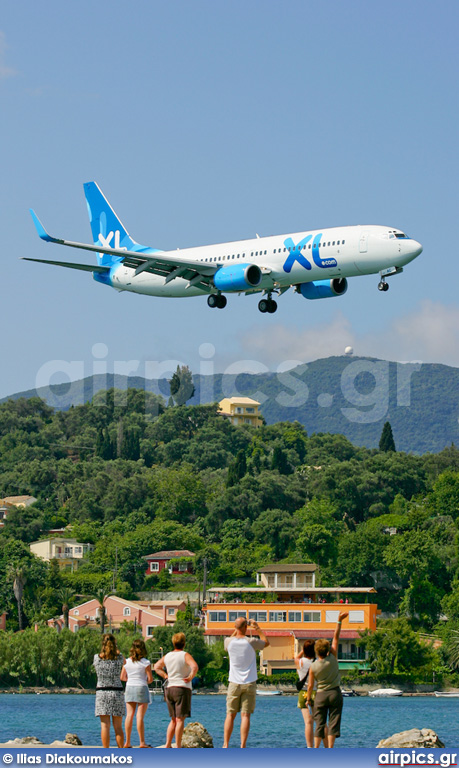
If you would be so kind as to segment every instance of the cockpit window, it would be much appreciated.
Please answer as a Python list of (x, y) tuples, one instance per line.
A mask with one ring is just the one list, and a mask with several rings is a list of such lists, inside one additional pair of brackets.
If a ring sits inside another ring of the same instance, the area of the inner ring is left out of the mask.
[(408, 237), (403, 233), (395, 233), (395, 237), (399, 239), (403, 239)]

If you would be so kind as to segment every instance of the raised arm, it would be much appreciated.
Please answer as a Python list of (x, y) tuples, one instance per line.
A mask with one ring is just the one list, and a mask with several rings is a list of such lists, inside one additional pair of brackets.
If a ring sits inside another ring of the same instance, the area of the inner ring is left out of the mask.
[(270, 643), (262, 629), (259, 626), (254, 620), (251, 620), (248, 625), (249, 627), (254, 629), (258, 634), (259, 635), (261, 640), (265, 643), (265, 647), (267, 647)]
[(348, 612), (341, 612), (339, 615), (332, 642), (331, 649), (331, 653), (337, 658), (339, 639), (341, 630), (342, 620), (348, 617)]
[(307, 702), (309, 706), (312, 704), (312, 698), (314, 686), (314, 672), (313, 674), (311, 667), (309, 670), (308, 682), (307, 693)]

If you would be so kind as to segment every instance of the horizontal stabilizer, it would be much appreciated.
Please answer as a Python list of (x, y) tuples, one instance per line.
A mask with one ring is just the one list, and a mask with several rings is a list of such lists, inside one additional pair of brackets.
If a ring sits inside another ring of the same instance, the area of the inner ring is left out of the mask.
[(51, 260), (35, 259), (26, 257), (22, 257), (23, 260), (54, 265), (63, 267), (96, 273), (105, 273), (110, 272), (110, 267), (92, 265), (80, 264), (56, 261)]

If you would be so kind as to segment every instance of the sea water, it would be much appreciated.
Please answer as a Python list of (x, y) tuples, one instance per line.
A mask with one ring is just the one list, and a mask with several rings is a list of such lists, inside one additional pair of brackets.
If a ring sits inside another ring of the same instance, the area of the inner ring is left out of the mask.
[[(416, 728), (433, 728), (448, 748), (459, 747), (459, 699), (446, 699), (430, 697), (405, 697), (378, 699), (366, 697), (344, 699), (341, 737), (335, 744), (340, 748), (375, 747), (380, 740), (400, 731)], [(67, 732), (77, 734), (84, 745), (100, 745), (100, 720), (94, 716), (94, 695), (40, 694), (0, 694), (0, 743), (16, 737), (35, 736), (44, 743), (64, 739)], [(297, 706), (296, 696), (257, 697), (255, 712), (252, 716), (248, 748), (301, 748), (305, 746), (303, 717)], [(192, 717), (187, 722), (200, 721), (213, 737), (215, 747), (221, 747), (225, 714), (225, 697), (220, 695), (194, 695), (192, 701)], [(166, 705), (161, 696), (156, 696), (148, 709), (145, 721), (146, 741), (154, 746), (163, 745), (169, 719)], [(231, 746), (238, 747), (240, 718), (237, 716)], [(138, 743), (134, 724), (132, 742), (134, 746)], [(115, 744), (113, 732), (111, 744)]]

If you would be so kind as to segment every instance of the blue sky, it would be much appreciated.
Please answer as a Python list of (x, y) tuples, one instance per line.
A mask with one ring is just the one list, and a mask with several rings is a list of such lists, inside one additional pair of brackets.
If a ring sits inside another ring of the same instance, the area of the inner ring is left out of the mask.
[[(238, 367), (261, 371), (343, 352), (348, 343), (357, 353), (398, 360), (419, 360), (459, 366), (458, 249), (457, 242), (458, 2), (435, 3), (338, 1), (192, 0), (63, 3), (54, 0), (26, 5), (6, 0), (0, 23), (0, 93), (2, 117), (0, 204), (2, 227), (2, 316), (0, 397), (34, 386), (52, 371), (57, 382), (62, 360), (73, 374), (91, 375), (96, 358), (112, 369), (163, 372), (181, 361), (197, 372)], [(353, 279), (345, 297), (310, 303), (291, 291), (281, 297), (276, 315), (260, 315), (256, 297), (230, 297), (226, 310), (209, 310), (205, 299), (170, 300), (123, 294), (93, 282), (91, 275), (19, 261), (21, 256), (91, 261), (92, 256), (44, 244), (37, 237), (27, 209), (34, 208), (53, 235), (89, 242), (90, 234), (82, 183), (96, 180), (136, 241), (166, 249), (344, 224), (383, 224), (399, 227), (424, 244), (424, 254), (392, 281), (389, 293), (377, 292), (377, 276)]]

